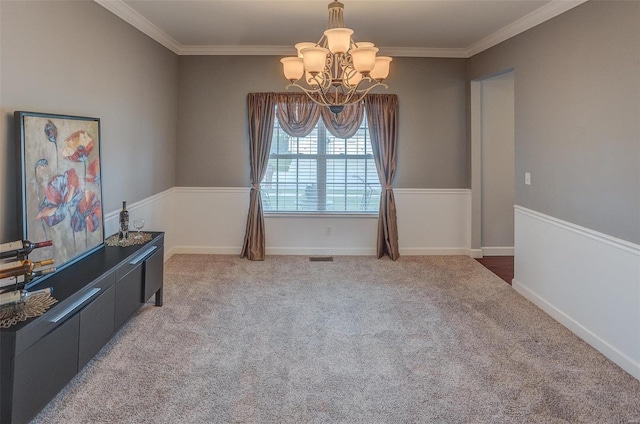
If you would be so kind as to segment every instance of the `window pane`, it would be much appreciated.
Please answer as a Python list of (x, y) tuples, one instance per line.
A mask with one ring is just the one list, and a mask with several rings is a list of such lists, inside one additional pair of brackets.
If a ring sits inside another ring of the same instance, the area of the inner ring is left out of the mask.
[(321, 120), (307, 137), (291, 137), (282, 130), (276, 120), (267, 170), (262, 183), (263, 204), (265, 211), (293, 211), (310, 212), (323, 211), (346, 212), (377, 212), (379, 207), (380, 187), (371, 149), (365, 118), (361, 127), (353, 138), (347, 139), (336, 138), (328, 132)]

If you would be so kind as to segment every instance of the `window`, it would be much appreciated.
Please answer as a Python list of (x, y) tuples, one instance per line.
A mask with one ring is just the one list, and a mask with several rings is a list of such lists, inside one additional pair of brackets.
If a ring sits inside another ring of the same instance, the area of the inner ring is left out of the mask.
[(379, 208), (381, 186), (380, 186), (372, 153), (366, 117), (354, 137), (347, 139), (336, 138), (327, 130), (321, 118), (312, 132), (307, 137), (291, 137), (281, 129), (276, 117), (267, 171), (261, 185), (264, 211), (269, 212), (338, 212), (377, 213)]

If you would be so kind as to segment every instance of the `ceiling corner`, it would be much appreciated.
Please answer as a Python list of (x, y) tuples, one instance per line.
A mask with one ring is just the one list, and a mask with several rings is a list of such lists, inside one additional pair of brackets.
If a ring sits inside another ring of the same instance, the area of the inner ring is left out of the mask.
[(98, 4), (103, 7), (148, 36), (178, 55), (183, 47), (183, 46), (128, 5), (122, 0), (93, 0)]
[(468, 47), (466, 50), (467, 57), (473, 56), (523, 32), (536, 26), (584, 3), (589, 0), (552, 0), (552, 1), (527, 15), (493, 33)]

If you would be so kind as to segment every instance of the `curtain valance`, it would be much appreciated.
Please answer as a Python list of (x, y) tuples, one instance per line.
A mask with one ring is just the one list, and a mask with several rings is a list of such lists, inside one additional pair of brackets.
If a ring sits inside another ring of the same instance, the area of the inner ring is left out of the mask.
[(304, 93), (277, 93), (276, 112), (277, 118), (281, 128), (289, 135), (295, 137), (303, 137), (308, 135), (316, 125), (320, 117), (331, 134), (340, 138), (350, 138), (354, 136), (362, 122), (364, 114), (364, 106), (362, 102), (345, 106), (342, 112), (337, 115), (331, 112), (327, 107), (323, 107), (314, 102)]

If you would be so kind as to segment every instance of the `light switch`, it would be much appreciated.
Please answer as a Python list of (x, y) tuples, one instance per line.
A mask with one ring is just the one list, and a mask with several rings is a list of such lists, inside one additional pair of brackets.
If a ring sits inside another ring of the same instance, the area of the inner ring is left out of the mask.
[(525, 172), (525, 185), (531, 185), (531, 173), (527, 172)]

